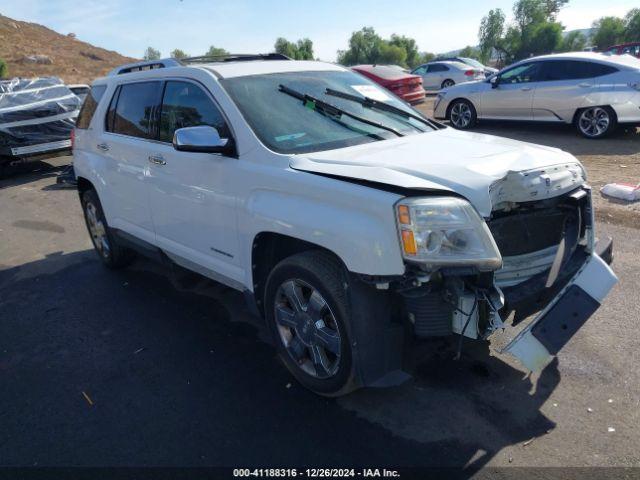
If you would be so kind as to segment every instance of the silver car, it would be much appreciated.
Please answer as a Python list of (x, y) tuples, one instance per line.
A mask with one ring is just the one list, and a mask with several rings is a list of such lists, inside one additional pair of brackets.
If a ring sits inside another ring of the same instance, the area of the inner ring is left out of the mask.
[(422, 76), (423, 82), (423, 88), (426, 90), (438, 90), (450, 87), (457, 84), (478, 80), (485, 78), (483, 69), (470, 66), (460, 62), (450, 61), (436, 61), (419, 66), (410, 73)]
[(449, 120), (454, 127), (460, 129), (471, 129), (479, 119), (504, 120), (517, 120), (574, 124), (581, 134), (589, 138), (601, 138), (614, 130), (617, 124), (640, 124), (640, 60), (630, 56), (610, 56), (597, 53), (580, 52), (542, 56), (525, 60), (508, 67), (486, 80), (454, 86), (439, 93), (435, 103), (434, 118)]

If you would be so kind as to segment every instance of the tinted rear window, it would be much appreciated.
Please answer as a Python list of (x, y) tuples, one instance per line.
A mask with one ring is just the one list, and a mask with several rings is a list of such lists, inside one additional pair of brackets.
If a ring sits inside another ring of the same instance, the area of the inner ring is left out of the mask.
[(76, 128), (84, 129), (88, 128), (99, 103), (106, 89), (106, 85), (92, 86), (89, 94), (85, 99), (78, 116), (76, 123)]
[(127, 84), (121, 85), (113, 119), (112, 132), (142, 138), (155, 138), (155, 133), (153, 129), (154, 120), (154, 116), (158, 106), (161, 89), (161, 82), (155, 81), (151, 82), (146, 82)]
[(540, 81), (549, 81), (574, 80), (592, 78), (616, 72), (614, 67), (597, 63), (581, 61), (545, 61), (540, 76)]

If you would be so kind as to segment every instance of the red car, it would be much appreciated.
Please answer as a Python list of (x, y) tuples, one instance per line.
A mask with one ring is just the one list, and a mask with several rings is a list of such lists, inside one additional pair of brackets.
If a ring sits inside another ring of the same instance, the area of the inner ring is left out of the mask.
[(387, 89), (410, 104), (422, 103), (425, 99), (425, 92), (422, 86), (422, 77), (408, 73), (397, 67), (385, 65), (359, 65), (350, 68), (354, 71), (363, 75)]
[(617, 55), (628, 54), (632, 55), (640, 59), (640, 42), (632, 42), (634, 43), (629, 43), (617, 45), (608, 48), (605, 52)]

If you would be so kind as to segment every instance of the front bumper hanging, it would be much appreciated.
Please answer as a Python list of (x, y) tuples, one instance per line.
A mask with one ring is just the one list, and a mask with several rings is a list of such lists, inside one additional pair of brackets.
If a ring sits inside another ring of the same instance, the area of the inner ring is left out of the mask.
[(611, 289), (619, 280), (606, 262), (612, 260), (612, 245), (610, 239), (596, 249), (607, 261), (603, 260), (597, 253), (592, 253), (573, 277), (556, 296), (519, 335), (502, 350), (514, 356), (531, 371), (539, 371), (543, 369), (583, 325), (599, 307)]

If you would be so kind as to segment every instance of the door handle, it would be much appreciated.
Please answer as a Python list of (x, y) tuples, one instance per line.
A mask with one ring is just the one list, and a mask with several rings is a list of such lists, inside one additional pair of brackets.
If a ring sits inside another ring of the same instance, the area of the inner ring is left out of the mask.
[(162, 156), (163, 155), (152, 155), (148, 157), (149, 162), (156, 165), (166, 165), (166, 162)]
[(96, 145), (96, 147), (100, 150), (104, 152), (108, 151), (110, 147), (109, 146), (108, 144), (104, 143), (101, 143)]
[(531, 87), (525, 87), (521, 88), (521, 91), (530, 91), (531, 89)]
[(581, 83), (580, 82), (579, 87), (584, 88), (592, 87), (591, 86), (591, 84), (587, 83)]

